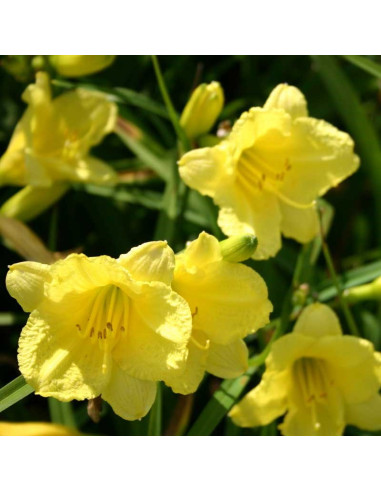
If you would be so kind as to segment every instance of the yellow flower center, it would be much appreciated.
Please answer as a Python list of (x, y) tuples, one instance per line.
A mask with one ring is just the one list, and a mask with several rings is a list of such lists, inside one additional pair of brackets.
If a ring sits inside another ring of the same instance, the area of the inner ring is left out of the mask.
[(311, 408), (314, 425), (317, 430), (321, 425), (318, 419), (316, 408), (317, 404), (327, 404), (329, 387), (333, 385), (333, 381), (329, 374), (326, 362), (320, 359), (310, 358), (301, 358), (294, 363), (293, 368), (293, 379), (297, 389), (300, 393), (307, 407)]
[(69, 160), (77, 158), (80, 153), (80, 140), (78, 132), (76, 131), (66, 129), (64, 132), (64, 136), (65, 140), (62, 149), (62, 157)]
[(253, 147), (243, 151), (238, 161), (237, 172), (238, 179), (241, 185), (249, 192), (250, 196), (263, 190), (266, 190), (277, 195), (279, 199), (294, 207), (303, 209), (311, 207), (312, 203), (307, 205), (299, 204), (283, 194), (280, 189), (287, 173), (293, 168), (288, 158), (284, 159), (283, 164), (267, 162)]
[(129, 312), (129, 298), (117, 287), (113, 285), (98, 288), (93, 300), (90, 304), (88, 314), (82, 322), (76, 324), (76, 328), (80, 336), (88, 339), (93, 343), (97, 342), (102, 350), (109, 351), (116, 345), (121, 336), (125, 336), (128, 328)]

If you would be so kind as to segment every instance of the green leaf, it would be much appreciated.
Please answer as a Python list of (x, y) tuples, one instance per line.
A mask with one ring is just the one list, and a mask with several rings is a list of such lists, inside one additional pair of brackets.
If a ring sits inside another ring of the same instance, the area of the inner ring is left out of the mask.
[(167, 181), (169, 177), (170, 173), (171, 163), (169, 158), (165, 159), (161, 158), (154, 153), (146, 146), (140, 141), (134, 138), (123, 131), (119, 127), (116, 129), (116, 133), (126, 146), (148, 167), (158, 174), (163, 180)]
[(24, 379), (21, 375), (10, 383), (0, 389), (0, 413), (21, 400), (35, 391)]
[(213, 431), (240, 397), (250, 380), (252, 376), (256, 371), (258, 367), (251, 367), (241, 376), (232, 380), (225, 380), (214, 394), (194, 424), (189, 431), (187, 435), (192, 436), (206, 436), (211, 435)]
[[(381, 196), (380, 192), (381, 186), (381, 148), (376, 130), (367, 116), (365, 112), (358, 94), (343, 70), (341, 68), (336, 58), (332, 56), (312, 56), (315, 62), (325, 85), (332, 98), (332, 100), (356, 143), (356, 150), (362, 159), (363, 165), (367, 168), (371, 178), (371, 184), (373, 187), (373, 193), (377, 211), (377, 216), (381, 218)], [(381, 221), (377, 219), (376, 224), (379, 239), (381, 240)]]
[(377, 77), (381, 78), (381, 65), (363, 56), (353, 55), (343, 55), (343, 59), (344, 58), (353, 64), (362, 69), (368, 73)]

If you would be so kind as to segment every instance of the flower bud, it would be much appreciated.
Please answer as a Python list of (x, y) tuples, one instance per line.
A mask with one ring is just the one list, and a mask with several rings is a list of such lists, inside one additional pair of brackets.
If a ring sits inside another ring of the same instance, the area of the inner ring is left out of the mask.
[(79, 77), (95, 73), (100, 71), (111, 65), (115, 58), (115, 55), (49, 55), (49, 61), (58, 74), (68, 77)]
[(222, 256), (225, 261), (234, 262), (241, 262), (246, 260), (250, 258), (254, 253), (257, 247), (258, 241), (256, 237), (248, 234), (246, 235), (233, 236), (227, 239), (220, 242), (220, 247)]
[(223, 90), (218, 82), (212, 82), (209, 84), (201, 84), (194, 90), (183, 111), (180, 119), (180, 123), (189, 139), (193, 139), (208, 132), (212, 128), (218, 117), (223, 107), (224, 101), (224, 95)]
[(381, 277), (379, 277), (373, 281), (373, 282), (348, 289), (344, 291), (344, 296), (349, 303), (355, 303), (370, 300), (381, 300)]
[(48, 187), (39, 187), (27, 186), (23, 188), (5, 202), (0, 209), (0, 213), (5, 216), (23, 221), (28, 221), (37, 216), (61, 198), (68, 189), (70, 187), (65, 183), (56, 183)]

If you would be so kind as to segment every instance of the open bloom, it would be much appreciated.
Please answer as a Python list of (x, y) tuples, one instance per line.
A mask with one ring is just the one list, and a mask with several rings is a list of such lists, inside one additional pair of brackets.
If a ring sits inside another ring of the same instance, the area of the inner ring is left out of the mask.
[(23, 95), (23, 99), (28, 103), (28, 107), (15, 129), (7, 150), (0, 160), (0, 184), (29, 185), (36, 187), (48, 187), (57, 182), (89, 182), (97, 184), (112, 184), (116, 182), (116, 173), (107, 165), (100, 160), (89, 155), (90, 148), (101, 142), (104, 137), (114, 129), (117, 113), (116, 105), (108, 101), (102, 94), (82, 89), (72, 90), (52, 99), (48, 74), (39, 71), (36, 76), (36, 83), (28, 86)]
[(247, 369), (248, 351), (243, 339), (247, 335), (254, 332), (268, 323), (272, 305), (268, 298), (268, 292), (265, 282), (255, 271), (244, 265), (228, 262), (223, 259), (219, 243), (215, 237), (203, 232), (197, 239), (188, 245), (184, 252), (176, 256), (176, 265), (172, 287), (177, 292), (188, 302), (192, 313), (193, 321), (192, 335), (188, 344), (189, 352), (185, 373), (178, 377), (172, 377), (166, 381), (175, 392), (186, 394), (196, 391), (206, 371), (222, 378), (231, 378), (239, 376)]
[(174, 268), (174, 253), (165, 242), (158, 241), (144, 244), (115, 259), (105, 256), (89, 258), (82, 254), (73, 254), (51, 265), (29, 262), (23, 262), (11, 266), (7, 278), (7, 288), (10, 293), (30, 315), (29, 319), (20, 336), (18, 358), (21, 373), (38, 394), (46, 397), (51, 396), (63, 401), (90, 399), (101, 395), (121, 417), (131, 420), (143, 417), (149, 410), (155, 398), (157, 381), (166, 379), (174, 372), (184, 370), (192, 319), (189, 306), (170, 286)]
[(380, 366), (381, 368), (380, 354), (375, 352), (372, 344), (367, 340), (352, 336), (342, 335), (340, 324), (334, 312), (327, 306), (320, 304), (312, 304), (303, 311), (294, 328), (293, 333), (284, 336), (274, 342), (266, 362), (266, 370), (259, 385), (247, 394), (242, 401), (231, 410), (230, 415), (236, 424), (243, 427), (251, 427), (265, 425), (286, 413), (284, 421), (279, 427), (283, 435), (342, 435), (346, 424), (351, 424), (366, 430), (376, 430), (381, 428)]
[(281, 233), (302, 243), (310, 241), (318, 232), (318, 223), (314, 201), (355, 171), (359, 164), (359, 159), (353, 152), (353, 142), (349, 135), (340, 131), (328, 123), (308, 116), (306, 100), (297, 88), (282, 83), (273, 90), (263, 108), (255, 107), (242, 114), (227, 138), (215, 146), (193, 150), (185, 154), (179, 162), (181, 176), (187, 185), (212, 198), (220, 208), (218, 223), (225, 235), (254, 234), (258, 239), (258, 248), (253, 257), (257, 259), (264, 259), (275, 255), (281, 246)]

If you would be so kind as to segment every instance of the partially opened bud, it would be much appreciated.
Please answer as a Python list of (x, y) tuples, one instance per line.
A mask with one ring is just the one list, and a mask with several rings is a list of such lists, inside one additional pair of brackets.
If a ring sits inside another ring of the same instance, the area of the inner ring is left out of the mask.
[(60, 183), (55, 183), (49, 187), (39, 187), (27, 186), (23, 188), (4, 203), (0, 209), (0, 213), (5, 216), (23, 221), (28, 221), (39, 215), (62, 197), (70, 187), (67, 184), (58, 182)]
[(209, 84), (201, 84), (194, 90), (183, 111), (181, 116), (180, 123), (188, 137), (192, 139), (204, 134), (208, 132), (213, 126), (222, 110), (224, 102), (224, 95), (223, 90), (218, 82), (212, 82)]
[(111, 65), (115, 58), (115, 55), (49, 55), (49, 62), (59, 74), (68, 77), (79, 77), (95, 73), (100, 71)]
[(256, 237), (252, 235), (246, 234), (248, 235), (233, 236), (227, 239), (220, 242), (220, 247), (222, 256), (225, 261), (234, 262), (241, 262), (246, 260), (250, 258), (254, 253), (258, 245), (258, 241)]
[(378, 277), (377, 279), (370, 283), (348, 289), (344, 293), (344, 297), (351, 303), (355, 303), (364, 301), (369, 300), (381, 300), (381, 277)]

